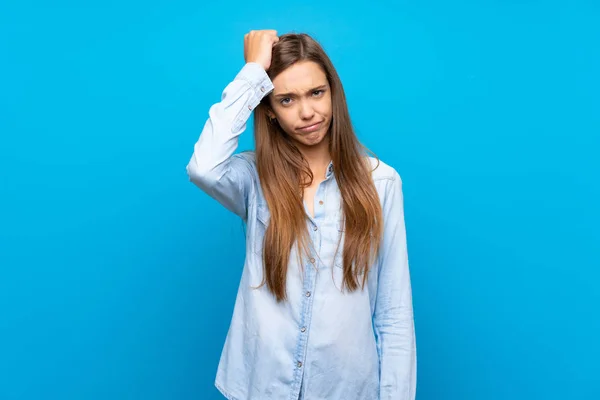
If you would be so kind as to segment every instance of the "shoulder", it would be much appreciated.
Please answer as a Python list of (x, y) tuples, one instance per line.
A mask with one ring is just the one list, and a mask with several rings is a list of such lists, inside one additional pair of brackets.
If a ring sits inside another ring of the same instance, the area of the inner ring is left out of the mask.
[(400, 206), (402, 208), (403, 196), (403, 182), (401, 176), (395, 168), (384, 162), (373, 157), (369, 157), (371, 163), (373, 180), (383, 208), (387, 216), (391, 206), (393, 208)]
[(256, 173), (256, 155), (254, 151), (242, 151), (231, 156), (231, 161), (235, 166), (237, 168), (241, 168), (246, 170), (253, 175), (257, 174)]
[(256, 156), (255, 151), (243, 151), (241, 152), (233, 155), (232, 157), (237, 160), (248, 163), (248, 164), (255, 165), (256, 163)]
[(230, 157), (229, 166), (240, 175), (245, 176), (254, 181), (258, 180), (257, 179), (256, 157), (254, 151), (242, 151), (242, 152), (234, 154)]
[(395, 168), (381, 160), (374, 157), (368, 156), (371, 165), (372, 171), (372, 176), (374, 181), (379, 181), (383, 180), (396, 181), (401, 184), (401, 179), (400, 175)]

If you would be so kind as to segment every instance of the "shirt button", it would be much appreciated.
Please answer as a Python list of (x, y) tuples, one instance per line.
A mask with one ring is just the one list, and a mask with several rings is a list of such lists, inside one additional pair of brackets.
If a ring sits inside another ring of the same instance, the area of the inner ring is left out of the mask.
[(317, 225), (316, 227), (315, 225), (313, 228), (314, 231), (317, 231), (318, 229)]
[(301, 330), (301, 332), (305, 332), (306, 331), (306, 327), (302, 327)]
[(252, 110), (252, 106), (250, 105), (248, 105), (248, 109), (251, 110)]
[(265, 92), (265, 88), (263, 87), (261, 87), (261, 91), (264, 92)]
[(302, 367), (302, 362), (300, 361), (298, 361), (297, 364), (298, 367)]
[(305, 297), (310, 297), (311, 296), (311, 292), (309, 291), (307, 291), (305, 295), (307, 296)]
[(325, 203), (322, 201), (323, 200), (319, 201), (319, 205), (323, 205)]
[(310, 258), (310, 262), (313, 264), (314, 264), (316, 260), (314, 258)]

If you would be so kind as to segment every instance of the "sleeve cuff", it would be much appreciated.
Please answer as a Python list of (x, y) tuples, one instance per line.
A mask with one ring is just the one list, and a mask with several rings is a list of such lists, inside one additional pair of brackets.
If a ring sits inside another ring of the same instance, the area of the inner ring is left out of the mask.
[(250, 62), (245, 64), (236, 77), (236, 79), (241, 79), (249, 83), (256, 92), (258, 98), (260, 99), (272, 92), (274, 88), (273, 84), (263, 67), (259, 64), (254, 62)]

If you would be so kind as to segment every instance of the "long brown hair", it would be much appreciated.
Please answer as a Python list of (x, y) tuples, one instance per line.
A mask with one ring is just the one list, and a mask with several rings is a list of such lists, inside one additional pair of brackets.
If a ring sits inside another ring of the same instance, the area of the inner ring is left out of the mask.
[[(273, 46), (272, 61), (267, 74), (272, 80), (284, 70), (299, 61), (311, 61), (317, 63), (325, 73), (331, 88), (332, 120), (329, 132), (329, 149), (333, 164), (335, 177), (341, 192), (344, 223), (343, 268), (343, 283), (351, 292), (359, 288), (358, 276), (362, 276), (361, 289), (365, 285), (370, 265), (374, 262), (377, 256), (383, 232), (382, 210), (372, 177), (372, 167), (367, 154), (368, 150), (358, 140), (351, 123), (342, 83), (333, 65), (320, 44), (308, 35), (288, 33), (279, 37), (279, 41)], [(310, 243), (306, 224), (307, 218), (303, 203), (303, 189), (312, 183), (313, 175), (306, 160), (277, 122), (270, 122), (267, 111), (270, 107), (269, 96), (265, 96), (255, 110), (254, 127), (257, 167), (260, 183), (271, 215), (269, 225), (266, 231), (263, 254), (264, 282), (279, 302), (286, 299), (286, 281), (288, 264), (294, 243), (298, 242), (299, 254), (308, 254)]]

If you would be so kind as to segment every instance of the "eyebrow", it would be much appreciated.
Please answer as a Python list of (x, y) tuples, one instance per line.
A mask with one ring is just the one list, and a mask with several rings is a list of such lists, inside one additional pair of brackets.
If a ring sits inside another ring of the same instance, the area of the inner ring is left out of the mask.
[[(297, 95), (296, 94), (289, 92), (288, 93), (284, 93), (274, 94), (275, 99), (276, 98), (294, 97)], [(327, 84), (323, 84), (323, 85), (318, 86), (308, 90), (306, 93), (306, 94), (313, 93), (311, 92), (318, 90), (325, 89), (327, 88)]]

